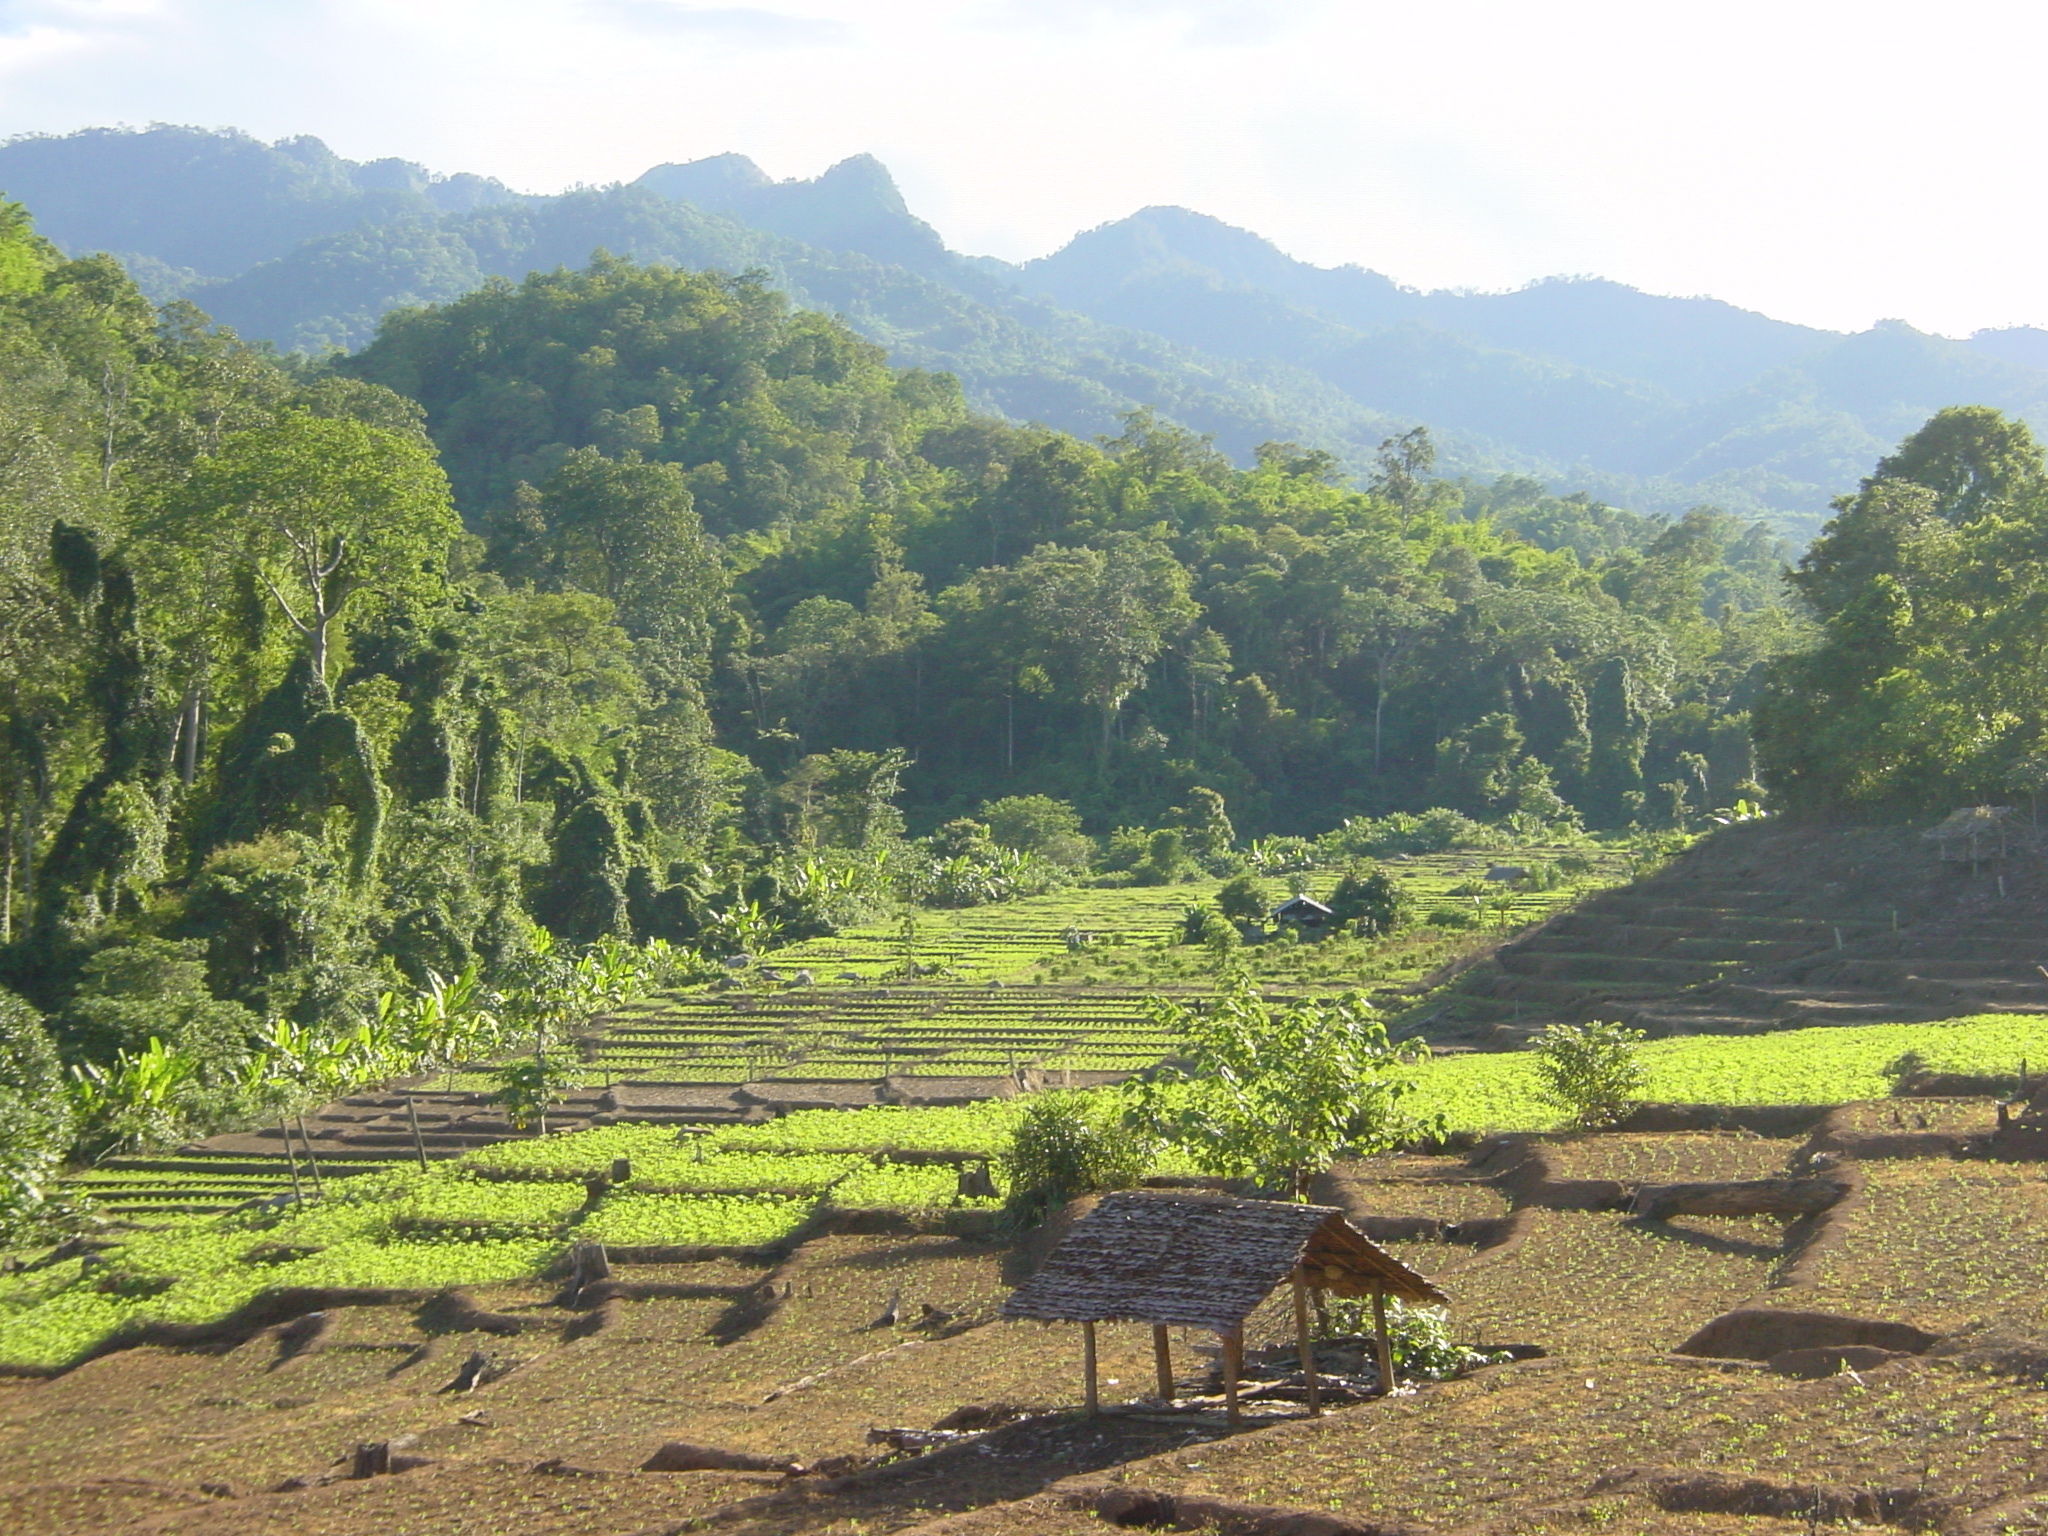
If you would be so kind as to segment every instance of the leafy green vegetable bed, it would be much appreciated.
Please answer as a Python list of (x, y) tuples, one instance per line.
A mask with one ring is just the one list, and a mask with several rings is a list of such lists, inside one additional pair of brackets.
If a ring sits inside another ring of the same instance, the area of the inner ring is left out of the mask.
[[(1888, 1096), (1892, 1083), (1883, 1070), (1910, 1051), (1937, 1072), (2010, 1073), (2022, 1059), (2038, 1064), (2048, 1062), (2048, 1019), (2038, 1015), (1992, 1014), (1936, 1023), (1820, 1027), (1743, 1037), (1704, 1036), (1652, 1042), (1640, 1048), (1649, 1076), (1646, 1097), (1659, 1102), (1734, 1104), (1832, 1104)], [(1537, 1098), (1530, 1054), (1476, 1053), (1437, 1060), (1417, 1070), (1418, 1091), (1408, 1104), (1425, 1115), (1442, 1111), (1452, 1131), (1543, 1130), (1561, 1125), (1562, 1114)]]

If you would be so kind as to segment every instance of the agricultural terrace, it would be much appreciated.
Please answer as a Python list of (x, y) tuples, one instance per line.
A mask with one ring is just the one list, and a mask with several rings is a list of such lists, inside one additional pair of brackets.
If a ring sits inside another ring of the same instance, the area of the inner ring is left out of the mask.
[[(897, 1075), (999, 1077), (1023, 1068), (1081, 1072), (1137, 1070), (1158, 1060), (1166, 1046), (1143, 1008), (1147, 993), (1213, 987), (1223, 965), (1244, 969), (1264, 985), (1294, 993), (1363, 989), (1391, 1006), (1408, 998), (1423, 980), (1474, 948), (1630, 876), (1627, 852), (1541, 846), (1482, 855), (1466, 852), (1420, 856), (1386, 863), (1407, 895), (1420, 925), (1384, 939), (1347, 932), (1304, 944), (1283, 935), (1219, 955), (1182, 939), (1188, 909), (1212, 909), (1223, 881), (1210, 879), (1159, 887), (1079, 888), (1003, 904), (952, 911), (919, 910), (778, 950), (717, 987), (669, 994), (620, 1010), (587, 1045), (603, 1076), (694, 1083), (739, 1083), (787, 1077), (858, 1080)], [(1546, 872), (1575, 850), (1588, 866), (1581, 874), (1512, 885), (1484, 880), (1495, 862)], [(1276, 902), (1294, 890), (1328, 896), (1339, 874), (1307, 872), (1268, 880)]]
[[(998, 1196), (961, 1194), (961, 1166), (999, 1157), (1028, 1100), (1016, 1098), (953, 1106), (801, 1111), (759, 1124), (695, 1131), (632, 1123), (499, 1143), (425, 1169), (383, 1166), (336, 1178), (324, 1201), (300, 1205), (264, 1201), (212, 1215), (175, 1215), (218, 1195), (214, 1188), (168, 1169), (151, 1229), (120, 1236), (102, 1253), (0, 1278), (0, 1365), (50, 1367), (76, 1358), (113, 1330), (148, 1318), (192, 1323), (218, 1317), (264, 1289), (293, 1285), (435, 1287), (537, 1279), (578, 1238), (629, 1249), (695, 1249), (737, 1253), (787, 1241), (846, 1211), (882, 1212), (915, 1225), (986, 1222), (1003, 1189), (1000, 1162), (993, 1168)], [(1934, 1071), (2014, 1075), (2021, 1060), (2048, 1061), (2048, 1021), (2036, 1016), (1992, 1015), (1933, 1025), (1821, 1028), (1748, 1038), (1681, 1038), (1644, 1047), (1655, 1099), (1730, 1104), (1825, 1104), (1884, 1096), (1893, 1085), (1885, 1070), (1909, 1050)], [(1442, 1057), (1413, 1069), (1417, 1089), (1408, 1106), (1456, 1131), (1539, 1131), (1557, 1126), (1558, 1112), (1539, 1098), (1526, 1055), (1470, 1054)], [(1666, 1168), (1671, 1177), (1757, 1177), (1784, 1151), (1764, 1155), (1724, 1139), (1710, 1143), (1719, 1162)], [(1627, 1178), (1652, 1169), (1581, 1166), (1574, 1175)], [(1904, 1183), (1896, 1203), (1903, 1229), (1912, 1223), (1914, 1188)], [(631, 1176), (591, 1191), (621, 1157)], [(1189, 1166), (1169, 1156), (1152, 1171), (1182, 1175)], [(101, 1175), (86, 1174), (72, 1188), (89, 1196)]]

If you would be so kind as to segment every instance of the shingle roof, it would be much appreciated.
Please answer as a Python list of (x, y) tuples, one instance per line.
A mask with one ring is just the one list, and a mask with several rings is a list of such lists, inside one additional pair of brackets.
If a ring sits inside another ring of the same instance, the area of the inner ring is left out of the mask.
[(1404, 1266), (1351, 1227), (1337, 1208), (1199, 1194), (1132, 1191), (1108, 1195), (1069, 1232), (1036, 1275), (1011, 1295), (1002, 1308), (1006, 1316), (1062, 1321), (1136, 1320), (1222, 1331), (1234, 1329), (1301, 1263), (1312, 1283), (1339, 1295), (1368, 1295), (1379, 1285), (1391, 1296), (1437, 1304), (1446, 1300), (1425, 1278)]

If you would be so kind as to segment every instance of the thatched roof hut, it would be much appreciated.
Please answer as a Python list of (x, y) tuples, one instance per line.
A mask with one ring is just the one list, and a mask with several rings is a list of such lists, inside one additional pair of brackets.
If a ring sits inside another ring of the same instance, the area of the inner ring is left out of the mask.
[(2008, 822), (2014, 808), (2007, 806), (1975, 806), (1956, 809), (1941, 823), (1922, 834), (1923, 840), (1937, 843), (1940, 858), (1947, 859), (1951, 845), (1967, 841), (1968, 857), (1974, 862), (1978, 857), (1979, 839), (1994, 835), (1998, 838), (2000, 857), (2005, 857), (2009, 832)]
[(1313, 1407), (1314, 1377), (1307, 1335), (1307, 1294), (1312, 1291), (1374, 1299), (1380, 1322), (1381, 1381), (1391, 1383), (1391, 1365), (1385, 1337), (1384, 1298), (1391, 1296), (1418, 1303), (1441, 1304), (1447, 1299), (1431, 1283), (1358, 1233), (1337, 1208), (1181, 1192), (1126, 1191), (1105, 1196), (1060, 1242), (1038, 1273), (1007, 1298), (1004, 1316), (1084, 1324), (1090, 1406), (1094, 1406), (1093, 1329), (1098, 1321), (1133, 1320), (1152, 1323), (1160, 1356), (1161, 1398), (1172, 1398), (1172, 1385), (1164, 1351), (1167, 1326), (1189, 1326), (1217, 1332), (1226, 1344), (1226, 1394), (1234, 1409), (1244, 1321), (1278, 1286), (1292, 1281)]

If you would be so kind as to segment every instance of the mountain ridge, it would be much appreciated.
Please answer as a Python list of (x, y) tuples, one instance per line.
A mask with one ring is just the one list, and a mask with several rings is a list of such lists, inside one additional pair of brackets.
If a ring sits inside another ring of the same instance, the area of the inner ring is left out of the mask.
[(1711, 501), (1809, 534), (1879, 452), (1942, 404), (1987, 403), (2048, 425), (2048, 333), (2018, 326), (1957, 342), (1889, 322), (1852, 335), (1781, 321), (1713, 298), (1658, 296), (1603, 278), (1546, 278), (1500, 294), (1409, 288), (1358, 264), (1321, 268), (1288, 255), (1262, 236), (1193, 210), (1159, 204), (1079, 233), (1057, 251), (1023, 264), (957, 253), (908, 206), (886, 165), (856, 154), (809, 179), (774, 180), (739, 152), (656, 165), (630, 183), (535, 196), (468, 172), (445, 177), (409, 161), (349, 162), (310, 136), (264, 143), (242, 132), (160, 127), (19, 138), (0, 146), (0, 183), (64, 249), (113, 251), (157, 297), (188, 296), (243, 333), (303, 351), (361, 347), (390, 309), (449, 300), (489, 279), (584, 263), (593, 251), (735, 271), (764, 267), (801, 303), (836, 309), (905, 364), (952, 370), (979, 405), (1085, 434), (1115, 431), (1118, 415), (1149, 406), (1206, 433), (1240, 460), (1264, 437), (1301, 439), (1362, 470), (1385, 434), (1429, 424), (1451, 473), (1522, 473), (1654, 511)]

